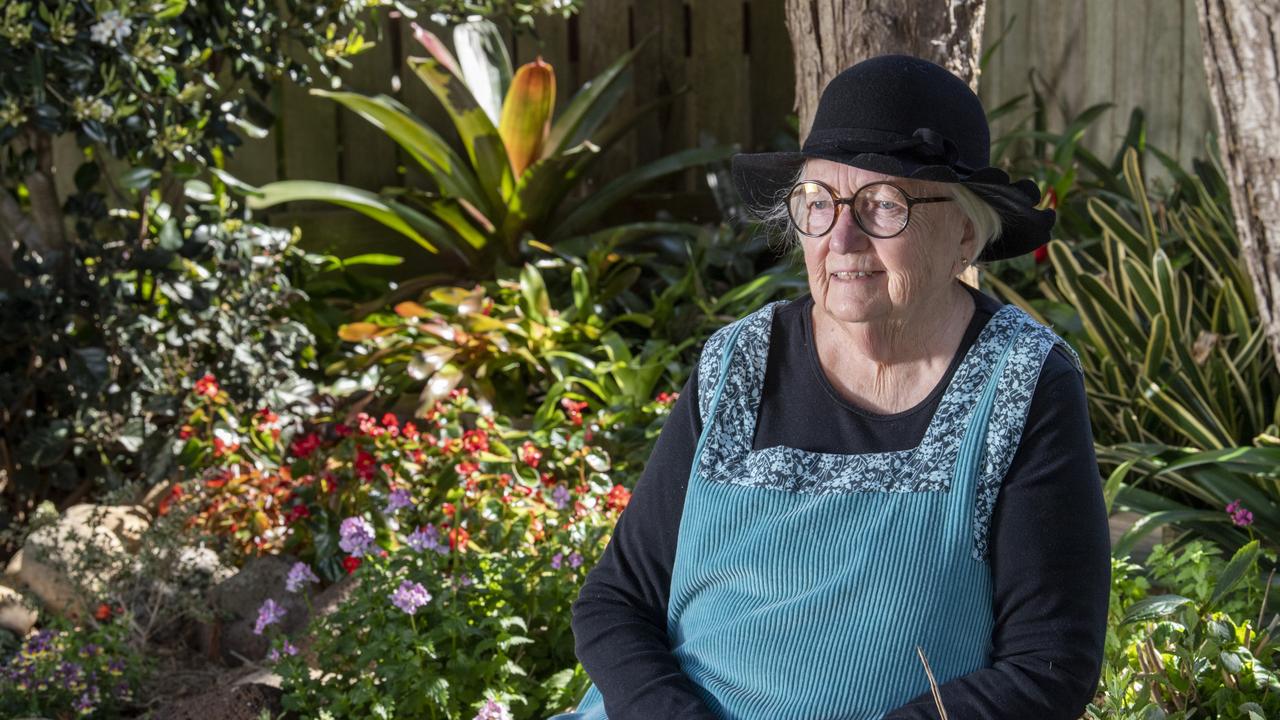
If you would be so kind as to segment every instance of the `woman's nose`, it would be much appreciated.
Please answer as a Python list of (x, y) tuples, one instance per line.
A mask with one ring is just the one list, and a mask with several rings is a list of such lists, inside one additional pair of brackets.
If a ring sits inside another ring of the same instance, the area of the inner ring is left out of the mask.
[(857, 225), (851, 208), (844, 206), (828, 235), (829, 251), (840, 254), (865, 250), (870, 241), (870, 237)]

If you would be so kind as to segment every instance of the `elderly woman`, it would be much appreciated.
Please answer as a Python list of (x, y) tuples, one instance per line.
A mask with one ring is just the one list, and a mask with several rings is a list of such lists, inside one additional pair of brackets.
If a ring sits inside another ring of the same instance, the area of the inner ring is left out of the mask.
[(733, 161), (738, 191), (754, 206), (777, 201), (802, 250), (811, 293), (796, 301), (772, 303), (714, 333), (685, 386), (601, 561), (590, 573), (572, 610), (576, 652), (593, 684), (576, 711), (556, 718), (776, 720), (937, 719), (924, 660), (931, 669), (950, 719), (1077, 719), (1097, 687), (1105, 632), (1110, 572), (1107, 522), (1078, 358), (1066, 342), (1015, 306), (1003, 304), (957, 279), (970, 263), (1027, 253), (1047, 241), (1054, 212), (1039, 209), (1036, 185), (989, 166), (989, 129), (979, 100), (964, 83), (933, 63), (907, 56), (883, 56), (847, 68), (824, 91), (811, 133), (800, 152), (739, 155)]

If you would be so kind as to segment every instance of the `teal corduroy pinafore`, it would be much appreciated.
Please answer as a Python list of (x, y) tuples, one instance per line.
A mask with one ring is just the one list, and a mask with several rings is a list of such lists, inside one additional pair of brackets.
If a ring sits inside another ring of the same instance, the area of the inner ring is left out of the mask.
[[(1017, 447), (1043, 361), (1056, 342), (1063, 345), (1079, 372), (1079, 361), (1071, 347), (1016, 306), (1006, 305), (991, 317), (953, 375), (920, 445), (910, 450), (855, 455), (811, 452), (788, 447), (752, 448), (765, 373), (774, 303), (718, 331), (708, 342), (698, 365), (702, 424), (681, 519), (668, 605), (668, 633), (673, 653), (709, 708), (723, 720), (874, 720), (930, 689), (916, 647), (922, 649), (939, 684), (988, 666), (993, 622), (991, 578), (987, 561), (987, 528), (1000, 483)], [(604, 720), (603, 696), (593, 684), (574, 712), (558, 715), (552, 720)]]

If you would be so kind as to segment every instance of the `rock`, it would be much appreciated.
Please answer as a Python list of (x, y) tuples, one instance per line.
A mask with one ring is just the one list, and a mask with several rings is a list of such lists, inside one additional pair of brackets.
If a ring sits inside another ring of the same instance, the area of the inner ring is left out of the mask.
[(11, 560), (5, 572), (6, 578), (12, 578), (42, 601), (51, 612), (71, 616), (83, 615), (87, 609), (87, 602), (104, 591), (118, 572), (129, 560), (129, 553), (137, 549), (143, 535), (150, 526), (150, 515), (141, 506), (109, 506), (81, 504), (70, 507), (57, 521), (39, 528), (29, 535), (22, 549)]
[[(288, 593), (285, 589), (286, 576), (294, 561), (280, 556), (265, 556), (249, 560), (240, 571), (212, 589), (209, 599), (219, 620), (200, 635), (205, 652), (212, 656), (219, 656), (227, 663), (261, 659), (266, 655), (272, 635), (283, 633), (292, 637), (307, 624), (307, 610), (305, 590), (299, 593)], [(260, 607), (266, 599), (272, 599), (286, 611), (283, 619), (262, 635), (255, 635), (253, 631)]]
[(22, 595), (16, 591), (7, 587), (0, 587), (0, 627), (13, 633), (19, 638), (25, 637), (37, 622), (38, 614), (35, 610), (27, 605)]
[(61, 522), (68, 522), (86, 525), (96, 525), (104, 527), (115, 535), (122, 541), (129, 552), (136, 552), (142, 537), (151, 524), (151, 515), (143, 506), (105, 506), (89, 504), (80, 504), (68, 508), (64, 513)]
[(124, 543), (106, 527), (61, 521), (41, 528), (29, 535), (23, 547), (17, 575), (22, 584), (41, 600), (51, 612), (71, 616), (80, 616), (87, 612), (86, 598), (99, 596), (127, 558)]

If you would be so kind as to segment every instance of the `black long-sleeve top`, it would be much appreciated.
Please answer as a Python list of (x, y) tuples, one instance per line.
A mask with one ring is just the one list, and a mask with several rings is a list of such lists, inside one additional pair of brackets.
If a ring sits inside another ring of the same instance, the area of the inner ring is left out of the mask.
[[(1004, 478), (991, 519), (989, 545), (995, 619), (989, 667), (940, 685), (941, 697), (951, 720), (1076, 719), (1098, 688), (1110, 583), (1109, 535), (1082, 379), (1063, 350), (1055, 345), (1043, 365), (1016, 454)], [(669, 591), (688, 477), (701, 427), (697, 398), (697, 373), (690, 374), (600, 561), (590, 572), (572, 610), (576, 654), (603, 697), (610, 720), (714, 719), (670, 650), (666, 627)], [(821, 370), (813, 341), (810, 296), (779, 307), (775, 315), (753, 449), (782, 445), (824, 453), (880, 453), (917, 447), (954, 372), (990, 317), (1002, 306), (999, 301), (965, 285), (975, 299), (975, 312), (951, 364), (930, 395), (911, 409), (888, 415), (869, 413), (839, 396)], [(885, 715), (886, 720), (925, 720), (939, 717), (928, 692)]]

